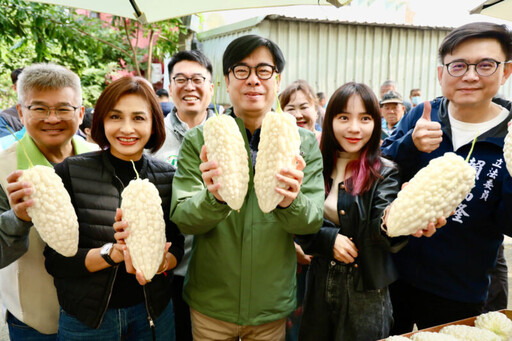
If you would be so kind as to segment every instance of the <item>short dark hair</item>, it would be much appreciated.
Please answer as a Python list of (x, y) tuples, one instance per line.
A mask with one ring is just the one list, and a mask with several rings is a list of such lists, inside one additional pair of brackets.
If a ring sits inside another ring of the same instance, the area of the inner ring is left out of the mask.
[(411, 96), (413, 92), (420, 91), (421, 93), (421, 89), (419, 88), (414, 88), (410, 90), (410, 96)]
[(79, 126), (79, 129), (83, 132), (85, 133), (85, 128), (89, 128), (89, 130), (92, 126), (92, 122), (93, 118), (94, 108), (88, 107), (89, 108), (85, 108), (85, 112), (83, 117), (82, 122)]
[(104, 149), (110, 146), (109, 142), (105, 135), (104, 122), (105, 118), (118, 102), (120, 98), (126, 95), (133, 94), (137, 95), (145, 99), (151, 108), (152, 118), (152, 134), (144, 148), (150, 149), (151, 154), (155, 152), (161, 147), (165, 140), (165, 130), (163, 113), (160, 104), (150, 83), (145, 79), (141, 77), (133, 77), (123, 77), (114, 81), (106, 87), (98, 99), (94, 111), (91, 133), (91, 137), (100, 147)]
[(441, 64), (444, 64), (444, 58), (447, 54), (451, 54), (460, 44), (467, 40), (477, 38), (494, 38), (499, 42), (506, 57), (507, 61), (512, 59), (512, 31), (505, 25), (500, 25), (488, 22), (477, 22), (464, 25), (454, 29), (444, 38), (439, 48), (438, 56)]
[(283, 54), (278, 45), (269, 39), (256, 35), (245, 35), (233, 40), (227, 47), (223, 55), (223, 71), (224, 75), (228, 75), (230, 67), (234, 65), (251, 54), (255, 49), (261, 46), (267, 47), (272, 55), (276, 70), (277, 73), (281, 73), (285, 66), (285, 59)]
[(23, 68), (18, 68), (13, 71), (12, 71), (10, 76), (11, 76), (12, 83), (13, 85), (17, 83), (18, 79), (18, 77), (21, 73), (23, 70)]
[(198, 50), (184, 50), (186, 51), (181, 51), (173, 55), (168, 65), (169, 78), (171, 77), (175, 64), (182, 61), (189, 61), (196, 62), (205, 67), (211, 76), (213, 74), (213, 70), (211, 62), (205, 54)]
[(322, 99), (326, 98), (326, 96), (324, 92), (318, 92), (317, 91), (316, 96), (318, 100), (322, 100)]
[(169, 97), (169, 92), (165, 89), (161, 88), (163, 89), (158, 89), (156, 92), (156, 94), (159, 98), (164, 97)]

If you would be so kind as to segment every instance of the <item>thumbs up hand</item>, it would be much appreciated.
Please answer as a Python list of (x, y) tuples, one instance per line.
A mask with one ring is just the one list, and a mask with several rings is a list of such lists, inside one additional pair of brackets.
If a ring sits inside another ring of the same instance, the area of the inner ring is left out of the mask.
[(412, 134), (413, 142), (418, 150), (424, 152), (429, 153), (437, 149), (442, 141), (442, 135), (441, 124), (438, 122), (432, 122), (430, 114), (431, 112), (431, 105), (429, 101), (425, 101), (424, 106), (423, 113), (421, 117), (417, 122)]

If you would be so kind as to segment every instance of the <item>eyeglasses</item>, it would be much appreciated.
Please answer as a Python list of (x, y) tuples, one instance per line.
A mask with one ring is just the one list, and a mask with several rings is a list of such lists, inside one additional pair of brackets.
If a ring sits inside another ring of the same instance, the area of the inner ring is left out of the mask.
[(477, 74), (481, 76), (486, 77), (493, 75), (496, 71), (500, 64), (506, 64), (510, 62), (499, 62), (495, 60), (491, 59), (486, 59), (476, 63), (471, 64), (463, 61), (454, 61), (446, 64), (445, 65), (449, 74), (454, 77), (460, 77), (467, 73), (469, 66), (474, 66)]
[(186, 77), (183, 75), (178, 75), (172, 78), (177, 86), (185, 86), (188, 82), (190, 80), (194, 86), (201, 86), (205, 83), (206, 79), (206, 77), (199, 75), (195, 75), (191, 77)]
[(249, 66), (244, 64), (240, 64), (232, 66), (229, 70), (233, 72), (234, 77), (239, 80), (244, 80), (248, 79), (251, 74), (253, 68), (257, 77), (262, 80), (266, 80), (270, 79), (273, 75), (277, 71), (275, 67), (271, 65), (262, 63), (254, 67)]
[(31, 116), (31, 118), (38, 120), (46, 120), (49, 116), (51, 111), (54, 111), (56, 116), (59, 120), (63, 120), (65, 121), (73, 119), (74, 115), (76, 111), (79, 107), (69, 105), (56, 107), (49, 107), (45, 105), (41, 105), (37, 104), (39, 105), (35, 105), (23, 106), (28, 109)]

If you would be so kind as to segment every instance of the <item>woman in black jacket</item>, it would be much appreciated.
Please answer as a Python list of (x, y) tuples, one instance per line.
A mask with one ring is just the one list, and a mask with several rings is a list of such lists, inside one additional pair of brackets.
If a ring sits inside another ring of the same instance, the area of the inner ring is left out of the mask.
[[(71, 197), (79, 221), (79, 248), (76, 256), (65, 258), (47, 246), (45, 251), (47, 271), (54, 277), (61, 309), (58, 336), (61, 340), (99, 339), (104, 340), (174, 340), (174, 318), (170, 302), (172, 277), (172, 269), (178, 264), (183, 254), (183, 237), (177, 228), (169, 219), (169, 214), (174, 167), (143, 155), (144, 147), (154, 152), (159, 149), (165, 138), (163, 115), (154, 91), (146, 80), (136, 77), (127, 77), (116, 80), (107, 87), (98, 99), (93, 117), (92, 137), (104, 150), (69, 158), (55, 167)], [(114, 223), (120, 232), (125, 226), (120, 208), (121, 192), (136, 175), (131, 160), (141, 178), (146, 178), (156, 186), (162, 199), (167, 241), (158, 272), (148, 284), (141, 273), (133, 269), (124, 240), (126, 232), (119, 233), (114, 237)]]
[(405, 245), (406, 238), (388, 238), (381, 228), (384, 211), (394, 199), (399, 189), (398, 171), (391, 162), (381, 158), (379, 152), (381, 128), (381, 118), (377, 98), (368, 86), (358, 83), (346, 83), (334, 93), (326, 109), (320, 145), (323, 157), (326, 194), (324, 217), (326, 222), (316, 235), (297, 236), (305, 252), (314, 256), (309, 269), (299, 340), (334, 340), (338, 341), (377, 340), (388, 336), (392, 321), (392, 310), (387, 286), (395, 280), (397, 275), (389, 252), (395, 252)]

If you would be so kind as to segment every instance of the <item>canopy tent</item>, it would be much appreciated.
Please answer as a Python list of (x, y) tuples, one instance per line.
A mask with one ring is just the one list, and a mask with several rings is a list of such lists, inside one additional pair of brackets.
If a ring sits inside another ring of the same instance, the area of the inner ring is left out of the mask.
[(326, 5), (331, 4), (338, 7), (348, 4), (352, 0), (224, 0), (220, 1), (210, 0), (194, 0), (190, 1), (176, 0), (28, 0), (32, 1), (58, 5), (89, 10), (138, 20), (142, 23), (151, 23), (175, 17), (180, 17), (197, 13), (248, 8), (269, 7), (298, 5)]
[(488, 0), (483, 3), (474, 9), (469, 12), (472, 14), (482, 14), (501, 19), (512, 21), (512, 0)]

